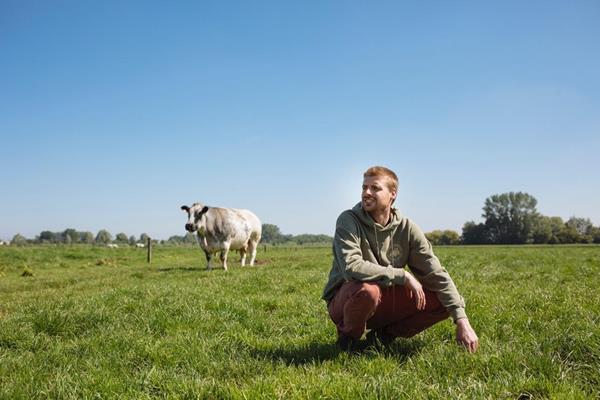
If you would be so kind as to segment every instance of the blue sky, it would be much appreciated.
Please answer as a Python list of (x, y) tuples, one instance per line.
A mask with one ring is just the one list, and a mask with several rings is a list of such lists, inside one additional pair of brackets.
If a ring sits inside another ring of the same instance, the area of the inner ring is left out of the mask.
[(184, 232), (185, 215), (178, 207), (198, 201), (209, 205), (252, 209), (264, 222), (277, 224), (284, 233), (332, 233), (338, 213), (358, 202), (363, 171), (371, 165), (385, 165), (396, 171), (401, 181), (397, 207), (425, 230), (460, 229), (466, 220), (479, 221), (485, 197), (498, 193), (523, 190), (537, 198), (539, 211), (548, 216), (585, 216), (600, 226), (600, 189), (597, 166), (600, 148), (600, 3), (596, 1), (514, 1), (310, 2), (22, 1), (0, 0), (0, 239), (10, 239), (16, 232), (32, 238), (43, 230), (61, 231), (67, 228), (138, 235), (144, 232), (161, 239)]

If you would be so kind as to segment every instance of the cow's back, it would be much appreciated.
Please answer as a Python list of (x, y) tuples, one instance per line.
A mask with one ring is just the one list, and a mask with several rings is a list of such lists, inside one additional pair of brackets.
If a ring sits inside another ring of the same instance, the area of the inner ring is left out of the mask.
[(206, 214), (206, 237), (210, 247), (218, 247), (225, 242), (229, 242), (232, 249), (243, 247), (247, 244), (250, 239), (256, 240), (260, 240), (261, 232), (261, 225), (258, 217), (248, 210), (244, 210), (225, 208), (211, 207)]

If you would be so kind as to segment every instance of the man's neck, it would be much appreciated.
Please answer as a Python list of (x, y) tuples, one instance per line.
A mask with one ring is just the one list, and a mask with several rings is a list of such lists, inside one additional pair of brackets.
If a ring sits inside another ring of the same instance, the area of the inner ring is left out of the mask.
[(389, 221), (391, 216), (391, 212), (390, 208), (387, 209), (379, 212), (375, 211), (370, 213), (369, 214), (374, 221), (382, 226), (383, 226), (387, 225)]

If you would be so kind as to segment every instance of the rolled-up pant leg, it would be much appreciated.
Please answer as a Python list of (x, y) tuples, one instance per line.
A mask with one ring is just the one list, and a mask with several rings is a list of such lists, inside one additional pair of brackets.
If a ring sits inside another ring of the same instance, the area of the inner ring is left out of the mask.
[(363, 282), (345, 282), (328, 305), (329, 314), (337, 328), (338, 335), (359, 339), (367, 328), (381, 330), (390, 336), (410, 337), (449, 317), (449, 313), (440, 303), (435, 293), (424, 289), (426, 300), (425, 310), (417, 310), (415, 300), (409, 297), (404, 286), (393, 286), (381, 289), (377, 284)]

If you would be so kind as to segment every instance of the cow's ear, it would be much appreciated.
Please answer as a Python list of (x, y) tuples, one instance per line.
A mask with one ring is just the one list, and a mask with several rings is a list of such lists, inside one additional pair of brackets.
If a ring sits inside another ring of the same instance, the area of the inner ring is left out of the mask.
[(182, 207), (181, 205), (181, 209), (187, 212), (189, 212), (189, 207), (185, 205), (183, 205)]

